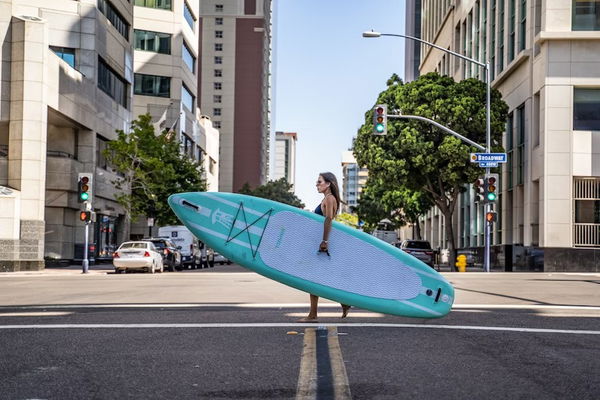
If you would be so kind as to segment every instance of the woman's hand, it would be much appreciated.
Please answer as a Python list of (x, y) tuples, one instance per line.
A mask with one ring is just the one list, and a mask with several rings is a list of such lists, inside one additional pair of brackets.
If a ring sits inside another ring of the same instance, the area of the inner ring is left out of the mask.
[(319, 252), (328, 252), (328, 250), (327, 241), (323, 240), (320, 244), (319, 248)]

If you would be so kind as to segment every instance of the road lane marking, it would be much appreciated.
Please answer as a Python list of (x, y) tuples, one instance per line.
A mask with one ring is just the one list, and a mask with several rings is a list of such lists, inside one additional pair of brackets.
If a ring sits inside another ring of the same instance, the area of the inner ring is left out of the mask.
[(331, 368), (333, 377), (333, 382), (334, 398), (338, 400), (347, 400), (352, 398), (348, 379), (339, 341), (337, 327), (333, 326), (328, 328), (329, 332), (328, 339), (328, 344)]
[(317, 378), (316, 357), (316, 328), (307, 328), (304, 334), (303, 349), (301, 357), (301, 363), (297, 388), (296, 397), (297, 400), (312, 400), (316, 399)]
[(35, 317), (56, 316), (63, 316), (75, 314), (72, 312), (62, 311), (42, 311), (40, 312), (10, 312), (0, 313), (0, 317)]
[[(0, 330), (49, 329), (145, 329), (152, 328), (156, 329), (167, 328), (266, 328), (293, 327), (307, 327), (314, 326), (314, 323), (167, 323), (163, 324), (40, 324), (0, 325)], [(561, 334), (600, 335), (600, 330), (576, 330), (554, 329), (528, 328), (516, 327), (482, 326), (444, 325), (418, 324), (371, 323), (322, 323), (321, 326), (332, 327), (363, 327), (421, 329), (469, 330), (484, 331)]]

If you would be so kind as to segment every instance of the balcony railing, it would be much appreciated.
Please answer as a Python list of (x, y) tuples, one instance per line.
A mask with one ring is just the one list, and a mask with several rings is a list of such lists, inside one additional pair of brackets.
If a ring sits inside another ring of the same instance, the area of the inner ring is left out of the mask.
[(574, 246), (583, 247), (600, 247), (600, 224), (588, 223), (574, 223)]

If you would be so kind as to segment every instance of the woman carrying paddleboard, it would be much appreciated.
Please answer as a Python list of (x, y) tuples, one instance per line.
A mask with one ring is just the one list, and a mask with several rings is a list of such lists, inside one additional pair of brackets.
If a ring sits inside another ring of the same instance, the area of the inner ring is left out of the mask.
[[(317, 207), (314, 212), (325, 217), (323, 228), (323, 239), (320, 244), (318, 251), (328, 253), (328, 239), (332, 226), (332, 222), (337, 213), (341, 202), (337, 180), (334, 174), (330, 172), (326, 172), (320, 174), (317, 180), (316, 185), (318, 192), (324, 195), (324, 199)], [(308, 316), (297, 321), (298, 322), (318, 322), (317, 317), (317, 313), (319, 297), (310, 293), (310, 310)], [(342, 304), (342, 318), (346, 317), (351, 306)]]

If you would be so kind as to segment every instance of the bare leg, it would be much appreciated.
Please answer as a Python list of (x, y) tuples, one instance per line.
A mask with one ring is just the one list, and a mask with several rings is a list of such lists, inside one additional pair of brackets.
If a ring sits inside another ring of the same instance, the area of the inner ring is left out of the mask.
[(300, 320), (296, 321), (300, 323), (307, 322), (317, 322), (317, 313), (318, 303), (319, 297), (315, 295), (311, 294), (310, 295), (310, 310), (308, 316), (300, 319)]

